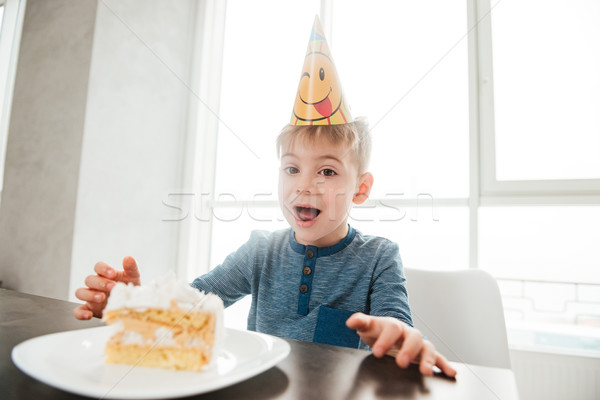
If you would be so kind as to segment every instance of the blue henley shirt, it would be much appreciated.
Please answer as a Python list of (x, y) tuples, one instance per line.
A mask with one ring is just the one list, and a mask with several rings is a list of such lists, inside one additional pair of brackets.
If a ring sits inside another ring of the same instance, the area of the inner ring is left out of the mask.
[(253, 231), (248, 241), (210, 272), (194, 280), (191, 285), (197, 289), (217, 294), (229, 306), (247, 295), (253, 296), (247, 323), (248, 329), (281, 337), (351, 347), (365, 347), (356, 333), (345, 326), (346, 319), (355, 312), (362, 312), (369, 315), (394, 317), (412, 326), (412, 322), (400, 255), (396, 244), (384, 238), (364, 235), (350, 226), (348, 234), (341, 242), (329, 247), (304, 246), (295, 240), (293, 230), (289, 228), (273, 232)]

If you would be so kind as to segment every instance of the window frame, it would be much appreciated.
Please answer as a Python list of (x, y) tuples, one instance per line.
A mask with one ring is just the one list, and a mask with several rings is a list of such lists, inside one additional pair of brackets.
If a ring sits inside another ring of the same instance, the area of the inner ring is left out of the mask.
[(479, 126), (481, 142), (480, 147), (481, 163), (480, 167), (481, 181), (481, 189), (480, 194), (485, 205), (528, 204), (532, 205), (557, 204), (600, 204), (600, 179), (520, 180), (496, 180), (496, 163), (494, 97), (492, 24), (493, 8), (499, 4), (500, 0), (492, 4), (490, 0), (469, 0), (469, 4), (474, 7), (477, 20), (477, 45), (475, 50), (477, 54), (477, 78), (479, 111)]
[(0, 42), (0, 92), (2, 97), (0, 100), (0, 200), (3, 188), (4, 170), (8, 133), (18, 58), (23, 24), (26, 6), (26, 0), (0, 0), (0, 4), (4, 9), (1, 23)]
[[(214, 192), (217, 148), (218, 144), (219, 116), (222, 67), (227, 1), (208, 0), (198, 5), (196, 17), (196, 41), (191, 64), (190, 103), (185, 144), (186, 153), (182, 157), (181, 192), (169, 193), (162, 203), (167, 204), (169, 195), (176, 195), (181, 201), (190, 203), (185, 216), (179, 222), (177, 259), (175, 263), (179, 276), (185, 276), (190, 281), (210, 270), (212, 241), (212, 213), (213, 207), (207, 195), (212, 196)], [(206, 221), (199, 221), (198, 216), (208, 212), (211, 217)]]

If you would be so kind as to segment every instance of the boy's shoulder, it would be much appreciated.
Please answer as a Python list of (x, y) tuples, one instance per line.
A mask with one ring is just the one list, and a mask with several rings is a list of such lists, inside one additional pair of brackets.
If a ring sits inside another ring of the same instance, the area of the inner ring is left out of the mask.
[(402, 262), (398, 244), (395, 242), (385, 237), (373, 235), (366, 235), (357, 230), (353, 242), (353, 248), (350, 253), (362, 260), (372, 260), (370, 261), (375, 269), (381, 268), (385, 268), (393, 266), (402, 267)]
[(274, 231), (262, 230), (255, 230), (251, 231), (250, 237), (247, 243), (255, 244), (265, 244), (284, 243), (289, 240), (290, 228), (286, 228)]
[(252, 230), (247, 241), (238, 248), (235, 253), (240, 257), (268, 257), (269, 254), (277, 253), (283, 251), (289, 241), (289, 229), (284, 229), (275, 231), (259, 230)]
[(364, 246), (376, 248), (383, 248), (398, 249), (398, 244), (395, 242), (385, 237), (373, 235), (366, 235), (357, 229), (355, 239), (356, 244), (360, 246)]

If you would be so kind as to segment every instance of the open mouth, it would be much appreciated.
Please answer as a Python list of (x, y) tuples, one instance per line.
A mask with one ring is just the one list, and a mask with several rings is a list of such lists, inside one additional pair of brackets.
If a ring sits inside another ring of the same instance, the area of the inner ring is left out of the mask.
[(294, 207), (296, 215), (297, 218), (303, 221), (311, 221), (317, 218), (321, 211), (318, 209), (310, 207), (309, 207), (298, 206)]

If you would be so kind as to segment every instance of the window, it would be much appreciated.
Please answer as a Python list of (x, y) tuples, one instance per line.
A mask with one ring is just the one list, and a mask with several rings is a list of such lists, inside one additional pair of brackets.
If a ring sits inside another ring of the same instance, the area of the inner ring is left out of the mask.
[(382, 199), (387, 193), (404, 192), (405, 197), (415, 198), (418, 193), (426, 192), (437, 198), (467, 198), (469, 189), (468, 174), (468, 77), (466, 27), (466, 5), (461, 2), (443, 2), (345, 1), (343, 6), (333, 8), (331, 46), (342, 81), (354, 114), (367, 116), (371, 125), (375, 151), (371, 167), (376, 179), (373, 196)]
[(588, 0), (547, 2), (538, 0), (523, 3), (509, 0), (496, 3), (491, 14), (492, 61), (482, 71), (483, 76), (493, 76), (493, 90), (484, 101), (493, 101), (491, 120), (496, 123), (483, 132), (487, 144), (483, 159), (484, 175), (484, 193), (495, 195), (565, 194), (572, 195), (600, 193), (600, 77), (600, 27), (597, 22), (600, 15), (600, 3)]
[[(597, 25), (600, 15), (597, 2), (534, 2), (471, 0), (466, 2), (318, 1), (291, 3), (264, 1), (249, 3), (229, 0), (225, 14), (218, 139), (216, 154), (214, 189), (207, 203), (212, 215), (210, 254), (205, 270), (218, 264), (230, 252), (246, 241), (252, 229), (275, 229), (287, 227), (277, 204), (277, 164), (274, 141), (278, 131), (288, 122), (313, 15), (320, 15), (353, 116), (368, 116), (375, 144), (371, 168), (376, 181), (369, 202), (353, 210), (349, 223), (366, 233), (385, 236), (399, 243), (405, 267), (441, 269), (484, 268), (498, 278), (505, 300), (509, 326), (522, 320), (589, 328), (600, 326), (600, 299), (592, 294), (600, 288), (600, 256), (595, 245), (600, 239), (600, 120), (597, 111), (600, 105), (600, 36)], [(236, 326), (245, 327), (245, 304), (238, 309)], [(548, 293), (561, 293), (559, 305)]]
[(9, 119), (11, 107), (12, 97), (21, 31), (24, 14), (24, 0), (0, 0), (0, 111), (0, 195), (3, 187), (4, 167)]
[[(600, 179), (600, 73), (600, 23), (600, 3), (595, 1), (549, 2), (540, 0), (524, 2), (507, 1), (495, 8), (492, 19), (494, 83), (494, 107), (496, 127), (496, 174), (499, 181), (523, 180)], [(533, 163), (531, 154), (536, 155)]]
[(527, 280), (544, 280), (556, 282), (583, 282), (600, 284), (600, 269), (597, 264), (600, 257), (600, 247), (596, 245), (600, 240), (600, 207), (596, 206), (506, 206), (480, 207), (480, 232), (481, 236), (480, 247), (480, 265), (500, 278)]

